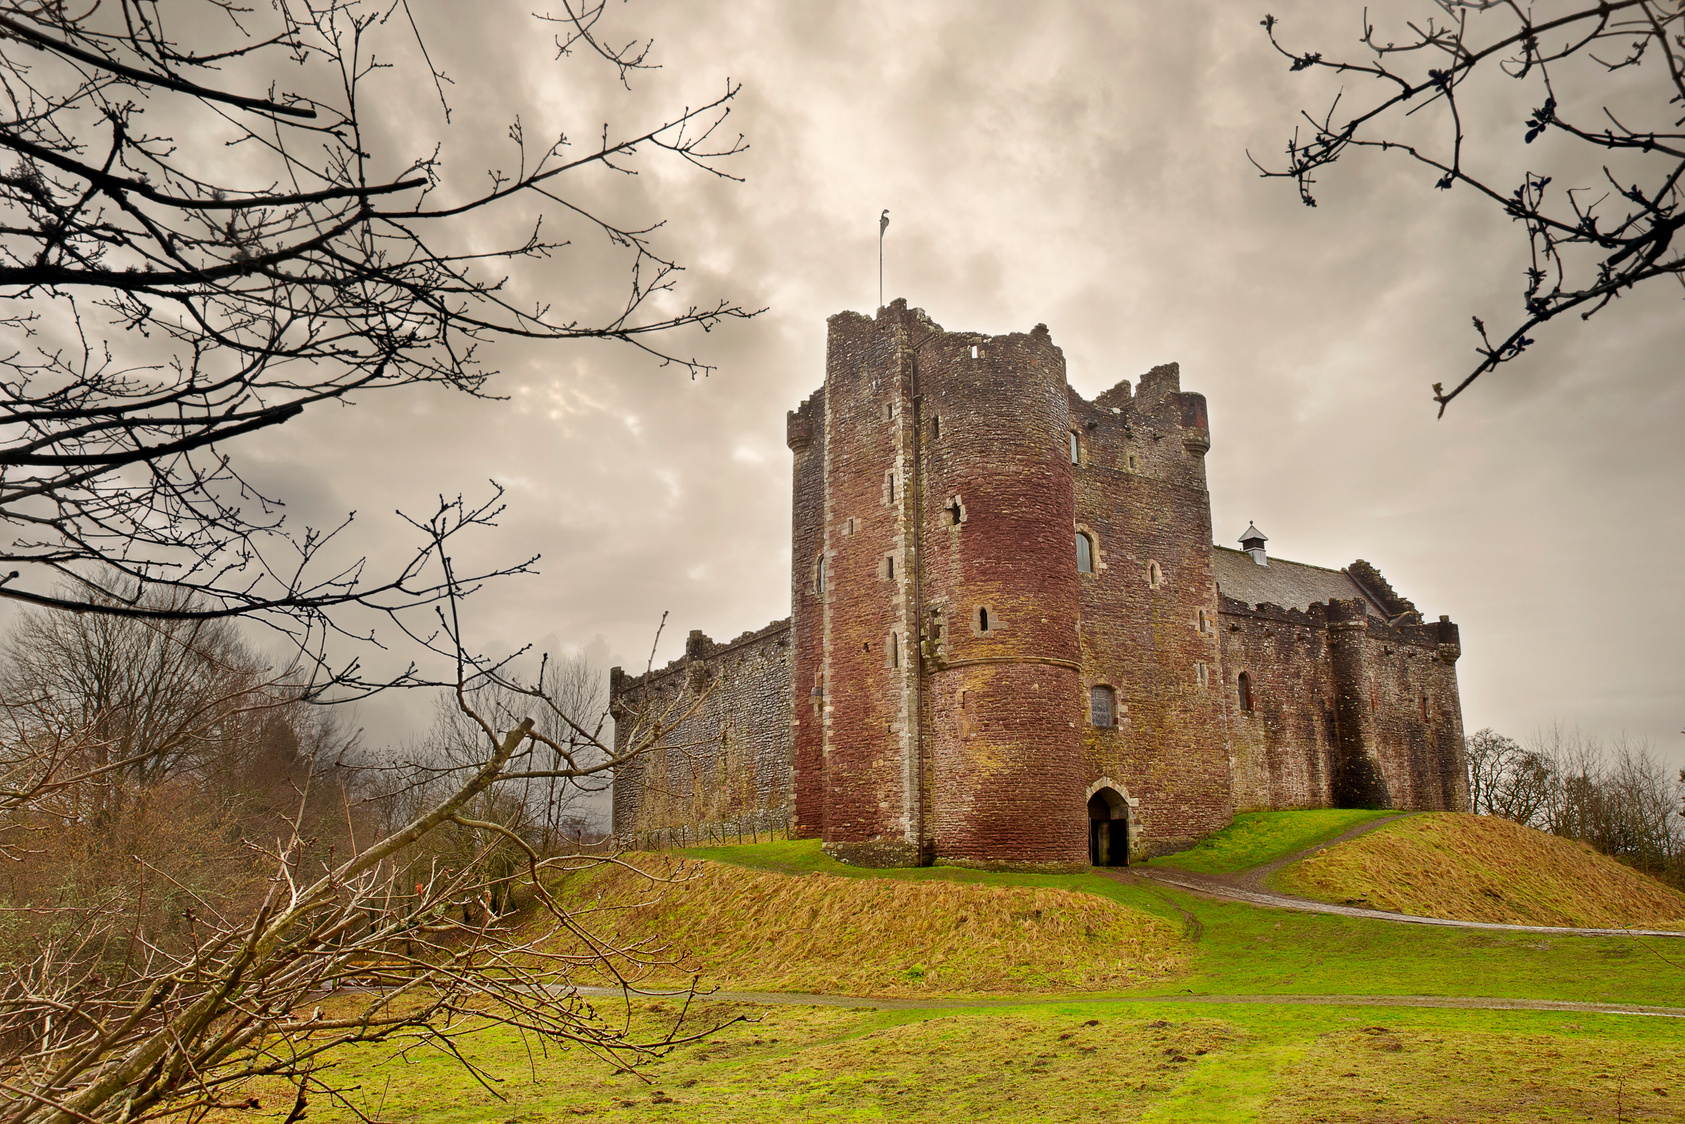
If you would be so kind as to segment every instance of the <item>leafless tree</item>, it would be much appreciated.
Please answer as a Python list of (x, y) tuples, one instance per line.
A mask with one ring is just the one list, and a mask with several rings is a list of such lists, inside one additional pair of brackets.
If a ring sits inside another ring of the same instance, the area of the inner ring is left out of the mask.
[[(0, 322), (16, 343), (0, 357), (0, 532), (0, 597), (59, 609), (207, 618), (245, 615), (316, 641), (348, 606), (391, 615), (473, 589), (471, 576), (447, 590), (439, 554), (460, 532), (492, 522), (499, 504), (445, 500), (415, 520), (419, 544), (407, 563), (384, 575), (328, 558), (327, 546), (344, 528), (292, 528), (228, 457), (229, 443), (321, 406), (407, 385), (440, 384), (476, 397), (492, 394), (484, 345), (502, 339), (619, 341), (696, 372), (706, 369), (662, 340), (749, 313), (726, 300), (688, 305), (675, 299), (679, 267), (654, 240), (659, 222), (631, 227), (593, 209), (580, 178), (596, 172), (635, 174), (647, 157), (671, 159), (717, 177), (746, 145), (724, 127), (738, 86), (728, 83), (695, 106), (628, 129), (533, 138), (511, 117), (506, 164), (478, 182), (452, 178), (442, 143), (396, 152), (372, 122), (389, 58), (409, 50), (428, 71), (444, 122), (448, 81), (404, 0), (304, 0), (246, 7), (233, 0), (111, 0), (71, 6), (56, 0), (21, 0), (0, 11), (0, 145), (11, 162), (0, 171)], [(594, 234), (623, 253), (622, 296), (599, 318), (533, 301), (506, 282), (514, 264), (566, 255), (575, 235)], [(647, 40), (613, 48), (597, 29), (607, 0), (565, 0), (548, 22), (561, 53), (605, 64), (622, 83), (651, 65)], [(466, 222), (518, 225), (527, 233), (490, 248), (463, 234)], [(123, 595), (163, 581), (192, 596), (165, 609)], [(63, 581), (102, 597), (60, 591)]]
[[(1360, 58), (1335, 57), (1283, 45), (1275, 17), (1262, 20), (1271, 42), (1296, 72), (1331, 72), (1363, 83), (1353, 107), (1344, 86), (1324, 113), (1304, 115), (1309, 137), (1294, 132), (1281, 167), (1258, 167), (1264, 176), (1293, 178), (1305, 205), (1315, 206), (1314, 186), (1320, 171), (1355, 149), (1376, 149), (1413, 160), (1429, 171), (1436, 189), (1472, 189), (1528, 234), (1531, 259), (1524, 280), (1520, 321), (1493, 336), (1476, 316), (1479, 363), (1448, 390), (1439, 382), (1432, 388), (1440, 410), (1478, 378), (1517, 358), (1536, 342), (1532, 334), (1546, 322), (1571, 312), (1586, 320), (1622, 294), (1645, 282), (1671, 278), (1685, 286), (1685, 248), (1675, 238), (1685, 218), (1685, 9), (1675, 0), (1609, 0), (1540, 7), (1514, 0), (1433, 0), (1438, 13), (1412, 20), (1390, 5), (1382, 9), (1393, 28), (1378, 30), (1364, 9)], [(1512, 124), (1528, 145), (1544, 139), (1562, 166), (1553, 172), (1501, 166), (1493, 136), (1467, 131), (1509, 97), (1501, 82), (1525, 83), (1533, 110)], [(1425, 122), (1437, 122), (1441, 133), (1435, 142)]]
[(1465, 738), (1465, 752), (1470, 778), (1471, 808), (1477, 814), (1495, 815), (1525, 824), (1532, 823), (1546, 804), (1554, 777), (1550, 760), (1487, 727)]
[[(317, 766), (301, 776), (299, 809), (270, 844), (253, 838), (241, 844), (265, 871), (261, 901), (247, 907), (173, 878), (180, 923), (164, 932), (87, 894), (40, 910), (51, 919), (0, 989), (0, 1123), (143, 1120), (242, 1105), (257, 1082), (286, 1082), (297, 1119), (312, 1098), (345, 1096), (326, 1062), (343, 1046), (401, 1037), (439, 1045), (475, 1070), (453, 1043), (493, 1022), (583, 1046), (626, 1067), (712, 1030), (684, 1013), (653, 1031), (633, 1027), (629, 1008), (599, 1010), (574, 987), (585, 968), (598, 980), (635, 983), (653, 967), (673, 964), (682, 952), (653, 941), (617, 946), (596, 908), (564, 909), (551, 892), (558, 876), (618, 857), (543, 856), (527, 823), (523, 794), (533, 781), (583, 782), (611, 773), (694, 711), (647, 716), (640, 739), (616, 749), (546, 695), (543, 669), (530, 683), (461, 655), (455, 700), (465, 725), (479, 732), (482, 748), (419, 774), (390, 769), (374, 772), (411, 798), (411, 815), (378, 832), (344, 805), (345, 829), (331, 841), (305, 818), (309, 787), (329, 772)], [(533, 712), (502, 732), (474, 700), (518, 698)], [(518, 895), (533, 906), (517, 923), (501, 916)], [(459, 617), (446, 612), (441, 626), (462, 652)], [(610, 917), (628, 902), (602, 904)], [(356, 985), (331, 1003), (323, 995)], [(3, 915), (32, 904), (7, 902)]]
[[(121, 713), (130, 681), (109, 675), (111, 704), (82, 704), (46, 671), (14, 660), (34, 711), (10, 710), (0, 749), (0, 809), (23, 826), (126, 778), (196, 798), (212, 776), (195, 764), (217, 733), (204, 719), (246, 679), (218, 680), (233, 650), (216, 655), (229, 618), (263, 621), (291, 636), (305, 663), (288, 687), (318, 698), (328, 685), (382, 687), (343, 665), (327, 668), (327, 636), (365, 637), (342, 614), (367, 609), (455, 673), (401, 675), (396, 683), (448, 683), (479, 750), (430, 775), (432, 786), (393, 830), (374, 833), (345, 800), (343, 836), (326, 839), (309, 817), (312, 791), (342, 777), (334, 762), (302, 753), (292, 814), (270, 838), (238, 841), (261, 871), (261, 897), (251, 909), (181, 884), (180, 926), (165, 934), (89, 900), (72, 901), (0, 983), (0, 1124), (151, 1119), (240, 1105), (252, 1080), (286, 1081), (299, 1120), (309, 1099), (337, 1095), (326, 1061), (343, 1045), (406, 1036), (455, 1052), (454, 1039), (494, 1020), (632, 1062), (701, 1031), (684, 1017), (647, 1036), (570, 987), (582, 965), (627, 980), (670, 955), (656, 944), (620, 948), (598, 935), (590, 911), (564, 911), (549, 891), (557, 871), (590, 860), (545, 858), (522, 832), (474, 812), (547, 784), (588, 785), (624, 764), (689, 714), (653, 715), (616, 751), (591, 716), (570, 713), (554, 678), (523, 679), (465, 643), (460, 604), (489, 575), (457, 573), (450, 550), (463, 531), (494, 522), (499, 503), (449, 499), (410, 520), (418, 545), (395, 574), (329, 560), (336, 529), (291, 528), (230, 460), (228, 442), (370, 391), (436, 382), (474, 396), (491, 394), (482, 346), (499, 339), (617, 340), (695, 372), (705, 368), (660, 340), (748, 313), (727, 301), (691, 306), (676, 300), (677, 265), (655, 243), (656, 224), (628, 226), (596, 212), (569, 185), (590, 169), (633, 174), (648, 154), (721, 176), (743, 142), (723, 128), (736, 87), (629, 131), (530, 140), (514, 120), (506, 168), (477, 189), (449, 179), (441, 147), (386, 153), (368, 110), (383, 69), (374, 51), (384, 36), (410, 35), (447, 116), (447, 78), (421, 39), (406, 1), (304, 0), (246, 9), (233, 2), (23, 0), (0, 11), (0, 250), (0, 322), (19, 345), (0, 358), (1, 598), (55, 612), (140, 623), (196, 682), (161, 700), (156, 722)], [(625, 290), (612, 311), (595, 319), (528, 300), (505, 280), (518, 263), (567, 253), (570, 231), (591, 230), (624, 253)], [(566, 0), (551, 22), (560, 52), (605, 63), (621, 83), (649, 64), (645, 40), (616, 49), (598, 31), (604, 0)], [(503, 927), (490, 901), (511, 879), (490, 852), (518, 857), (522, 889), (549, 924)], [(461, 223), (492, 213), (520, 218), (527, 233), (502, 246), (474, 247)], [(477, 845), (414, 880), (414, 854), (447, 829)], [(96, 625), (40, 631), (99, 646)], [(519, 721), (477, 702), (483, 697), (524, 701)], [(332, 1004), (322, 994), (350, 983), (373, 986)]]

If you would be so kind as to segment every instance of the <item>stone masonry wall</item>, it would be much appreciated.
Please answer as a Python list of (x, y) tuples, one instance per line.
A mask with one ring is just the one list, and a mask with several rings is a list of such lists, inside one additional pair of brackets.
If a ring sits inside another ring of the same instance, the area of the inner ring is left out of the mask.
[[(790, 701), (792, 661), (790, 620), (783, 620), (719, 645), (699, 632), (691, 632), (684, 656), (660, 670), (633, 679), (617, 668), (611, 670), (611, 695), (617, 752), (624, 752), (634, 739), (662, 727), (653, 747), (617, 771), (613, 791), (613, 831), (619, 839), (642, 831), (753, 819), (764, 826), (770, 820), (782, 822), (792, 798)], [(701, 698), (687, 718), (682, 716)]]
[(825, 817), (824, 705), (824, 598), (820, 565), (824, 549), (825, 401), (823, 388), (787, 415), (787, 442), (793, 454), (791, 617), (792, 679), (792, 705), (787, 720), (791, 727), (794, 771), (793, 834), (807, 838), (823, 836)]
[(923, 562), (920, 568), (923, 640), (927, 646), (924, 723), (929, 741), (929, 833), (938, 861), (1064, 868), (1087, 866), (1088, 830), (1080, 745), (1081, 692), (1076, 623), (1080, 601), (1072, 544), (1072, 476), (1066, 449), (1070, 422), (1063, 356), (1041, 324), (1028, 334), (949, 333), (926, 321), (917, 325), (917, 372), (924, 440), (921, 445)]
[[(1359, 801), (1342, 797), (1337, 780), (1344, 750), (1337, 694), (1342, 685), (1330, 650), (1329, 606), (1314, 604), (1305, 612), (1224, 599), (1220, 624), (1224, 670), (1224, 691), (1231, 737), (1236, 810), (1330, 807)], [(1364, 744), (1357, 747), (1375, 763), (1377, 790), (1361, 802), (1419, 810), (1468, 810), (1459, 698), (1454, 665), (1460, 650), (1455, 624), (1391, 624), (1368, 615), (1359, 631), (1361, 679), (1353, 685)], [(1250, 676), (1252, 711), (1242, 710), (1237, 678), (1243, 670)]]
[[(1079, 701), (1085, 772), (1090, 788), (1105, 781), (1129, 802), (1130, 854), (1134, 858), (1176, 850), (1227, 825), (1231, 817), (1230, 779), (1216, 622), (1217, 610), (1204, 456), (1210, 444), (1204, 396), (1180, 391), (1178, 370), (1173, 363), (1147, 373), (1135, 395), (1126, 381), (1089, 403), (1071, 392), (1071, 419), (1078, 446), (1075, 476), (1075, 532), (1089, 537), (1094, 549), (1094, 572), (1080, 574), (1082, 673)], [(1113, 688), (1117, 704), (1111, 727), (1094, 724), (1090, 691), (1096, 685)]]

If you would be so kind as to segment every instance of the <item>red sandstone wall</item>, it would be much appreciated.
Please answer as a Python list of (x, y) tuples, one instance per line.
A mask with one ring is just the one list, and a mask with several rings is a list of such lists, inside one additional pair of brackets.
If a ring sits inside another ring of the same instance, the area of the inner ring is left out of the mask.
[[(714, 823), (782, 823), (791, 801), (791, 746), (789, 716), (792, 661), (790, 621), (780, 621), (724, 644), (715, 644), (699, 632), (692, 632), (685, 657), (647, 676), (628, 678), (617, 668), (610, 674), (616, 750), (624, 753), (637, 732), (657, 722), (667, 728), (654, 747), (618, 770), (613, 785), (613, 831), (621, 839), (640, 831)], [(703, 701), (687, 719), (676, 721), (699, 696)]]
[(917, 676), (908, 641), (908, 530), (905, 507), (907, 446), (911, 438), (911, 361), (905, 325), (897, 315), (871, 319), (852, 312), (830, 318), (825, 391), (823, 524), (827, 579), (823, 602), (824, 839), (828, 845), (871, 845), (873, 861), (915, 862), (919, 858), (920, 798), (916, 728), (908, 706)]
[[(1172, 364), (1149, 373), (1134, 396), (1125, 382), (1090, 404), (1071, 394), (1071, 417), (1079, 437), (1079, 465), (1075, 471), (1075, 527), (1090, 534), (1098, 548), (1095, 574), (1081, 574), (1081, 726), (1086, 784), (1109, 778), (1134, 802), (1130, 826), (1132, 855), (1143, 856), (1178, 849), (1228, 824), (1231, 818), (1231, 795), (1209, 513), (1202, 458), (1210, 443), (1203, 396), (1180, 392), (1177, 369)], [(1116, 726), (1095, 727), (1086, 699), (1095, 683), (1114, 687), (1120, 705)]]
[(925, 705), (930, 780), (929, 829), (937, 857), (946, 861), (1054, 866), (1087, 865), (1087, 822), (1078, 730), (1081, 691), (1075, 628), (1078, 597), (1073, 547), (1071, 467), (1066, 454), (1069, 412), (1063, 357), (1041, 325), (1031, 333), (1000, 336), (944, 332), (927, 322), (920, 327), (917, 373), (924, 427), (921, 520), (925, 531), (921, 618), (930, 648)]

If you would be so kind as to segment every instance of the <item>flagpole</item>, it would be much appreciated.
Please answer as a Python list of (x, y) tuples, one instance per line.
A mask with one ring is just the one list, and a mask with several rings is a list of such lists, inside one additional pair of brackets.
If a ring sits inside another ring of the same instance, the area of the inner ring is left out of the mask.
[(879, 308), (884, 307), (883, 260), (883, 245), (884, 235), (889, 223), (889, 212), (885, 208), (880, 217), (879, 272), (880, 291)]

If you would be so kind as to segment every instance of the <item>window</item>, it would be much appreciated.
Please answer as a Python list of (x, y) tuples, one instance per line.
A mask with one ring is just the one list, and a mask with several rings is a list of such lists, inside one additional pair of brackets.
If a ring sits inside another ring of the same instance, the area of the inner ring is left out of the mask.
[(961, 524), (964, 520), (964, 510), (960, 500), (956, 497), (951, 503), (947, 510), (950, 516), (950, 525), (957, 526)]
[(1146, 564), (1146, 575), (1149, 588), (1155, 590), (1159, 588), (1163, 580), (1162, 570), (1158, 562), (1149, 560)]
[(1128, 453), (1126, 463), (1127, 471), (1132, 472), (1138, 471), (1138, 465), (1136, 457), (1134, 453)]
[(892, 668), (899, 668), (900, 664), (898, 634), (893, 632), (889, 634), (888, 646), (889, 658), (889, 666)]
[(1069, 447), (1070, 463), (1073, 465), (1080, 465), (1080, 451), (1079, 436), (1076, 431), (1071, 431), (1069, 435)]
[(1091, 724), (1096, 727), (1109, 728), (1114, 725), (1115, 701), (1115, 693), (1111, 687), (1103, 685), (1096, 685), (1090, 688)]
[(940, 420), (938, 416), (933, 415), (931, 421), (931, 436), (932, 440), (939, 439), (941, 434)]
[(896, 490), (895, 475), (892, 471), (885, 475), (885, 498), (886, 502), (894, 502), (896, 498)]
[(1203, 661), (1196, 661), (1195, 666), (1196, 680), (1197, 687), (1204, 688), (1209, 685), (1209, 680), (1208, 665)]
[(1197, 628), (1200, 635), (1205, 636), (1209, 636), (1213, 634), (1213, 630), (1208, 610), (1199, 608), (1197, 618)]
[(988, 632), (990, 627), (988, 608), (981, 605), (978, 610), (978, 630), (981, 632)]
[(1237, 689), (1240, 711), (1248, 713), (1254, 712), (1254, 705), (1251, 679), (1248, 672), (1242, 671), (1238, 676)]
[(825, 559), (822, 554), (817, 560), (815, 574), (815, 593), (824, 594), (826, 585), (826, 574)]
[(1081, 532), (1077, 532), (1075, 536), (1077, 567), (1080, 573), (1095, 573), (1093, 542), (1089, 536)]
[(1430, 720), (1428, 699), (1426, 695), (1420, 696), (1420, 702), (1421, 720), (1426, 725)]
[(971, 345), (970, 354), (971, 359), (975, 360), (980, 358), (980, 349), (978, 345)]
[(880, 577), (886, 579), (893, 580), (895, 577), (895, 558), (893, 553), (884, 555), (880, 569)]

